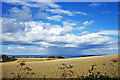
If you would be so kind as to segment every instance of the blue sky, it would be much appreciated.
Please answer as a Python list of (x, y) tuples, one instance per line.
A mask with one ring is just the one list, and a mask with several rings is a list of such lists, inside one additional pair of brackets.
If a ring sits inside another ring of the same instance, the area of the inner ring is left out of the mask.
[(116, 2), (27, 2), (24, 1), (20, 2), (2, 2), (2, 17), (0, 20), (2, 23), (2, 53), (5, 53), (9, 55), (62, 55), (76, 55), (97, 54), (117, 54), (118, 52), (118, 3)]

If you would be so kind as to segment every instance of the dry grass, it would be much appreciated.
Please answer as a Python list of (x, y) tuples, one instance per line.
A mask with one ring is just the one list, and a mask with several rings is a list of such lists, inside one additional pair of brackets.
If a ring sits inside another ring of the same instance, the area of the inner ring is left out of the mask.
[(19, 61), (18, 64), (20, 64), (16, 67), (17, 69), (17, 71), (16, 72), (12, 72), (11, 75), (12, 76), (14, 77), (12, 78), (16, 78), (18, 80), (21, 78), (28, 78), (26, 77), (32, 76), (33, 77), (35, 73), (32, 71), (32, 69), (26, 66), (25, 67), (25, 62), (23, 61)]
[(36, 61), (42, 61), (53, 60), (53, 58), (17, 58), (19, 62), (20, 61), (22, 60), (23, 61), (30, 62), (33, 61), (31, 62)]
[(117, 54), (115, 55), (98, 56), (89, 57), (77, 58), (65, 59), (51, 60), (49, 61), (45, 59), (42, 61), (41, 62), (41, 58), (34, 58), (20, 59), (20, 58), (16, 61), (12, 62), (2, 63), (2, 69), (3, 73), (2, 73), (4, 78), (10, 78), (11, 76), (11, 74), (9, 73), (16, 72), (17, 68), (15, 67), (18, 65), (17, 62), (19, 60), (25, 60), (26, 62), (26, 66), (28, 66), (36, 73), (34, 77), (35, 78), (44, 78), (42, 77), (51, 78), (61, 78), (61, 74), (58, 69), (59, 66), (63, 63), (69, 64), (74, 66), (72, 70), (75, 74), (74, 78), (75, 77), (82, 76), (82, 75), (87, 76), (89, 72), (89, 70), (91, 66), (92, 65), (96, 64), (96, 69), (100, 71), (104, 74), (105, 73), (110, 76), (112, 77), (117, 76), (118, 76), (118, 62), (119, 61), (113, 60), (118, 58), (118, 56)]

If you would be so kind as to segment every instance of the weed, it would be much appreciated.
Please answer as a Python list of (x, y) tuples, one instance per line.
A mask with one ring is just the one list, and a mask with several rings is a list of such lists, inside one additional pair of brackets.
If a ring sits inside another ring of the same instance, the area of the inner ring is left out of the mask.
[(115, 63), (116, 62), (118, 62), (118, 59), (112, 59), (114, 60), (110, 60)]
[(17, 66), (18, 72), (16, 74), (15, 72), (11, 73), (14, 77), (12, 78), (16, 78), (18, 80), (21, 78), (24, 78), (31, 77), (35, 74), (32, 70), (31, 68), (24, 66), (26, 65), (24, 61), (19, 61), (18, 63), (20, 64)]
[(58, 68), (61, 72), (62, 70), (62, 74), (61, 77), (64, 78), (68, 78), (66, 77), (71, 78), (74, 76), (74, 72), (72, 70), (73, 66), (71, 65), (69, 65), (62, 63), (63, 64), (59, 67)]
[(89, 71), (88, 76), (83, 76), (82, 74), (81, 78), (84, 79), (95, 79), (99, 80), (103, 79), (101, 80), (106, 79), (110, 79), (110, 76), (107, 76), (105, 72), (105, 74), (101, 74), (103, 73), (98, 70), (96, 70), (95, 66), (96, 68), (96, 65), (92, 65), (90, 69), (87, 71)]

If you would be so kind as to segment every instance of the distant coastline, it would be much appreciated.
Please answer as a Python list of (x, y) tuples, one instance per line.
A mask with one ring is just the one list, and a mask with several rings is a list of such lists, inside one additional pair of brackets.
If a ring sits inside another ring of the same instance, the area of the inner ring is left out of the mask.
[(55, 56), (53, 57), (61, 56), (65, 58), (71, 58), (84, 57), (95, 56), (99, 56), (106, 55), (108, 54), (102, 54), (98, 55), (81, 55), (71, 56), (67, 56), (63, 55), (65, 56), (59, 55), (54, 55), (56, 56), (52, 55), (8, 55), (6, 56), (12, 57), (13, 56), (18, 57), (22, 57), (35, 58), (40, 58), (45, 57), (43, 58), (47, 57), (51, 57)]

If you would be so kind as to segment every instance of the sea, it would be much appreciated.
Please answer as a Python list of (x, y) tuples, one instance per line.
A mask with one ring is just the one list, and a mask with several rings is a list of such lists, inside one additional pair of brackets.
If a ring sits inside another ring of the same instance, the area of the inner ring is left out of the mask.
[(61, 56), (65, 58), (73, 58), (82, 57), (93, 56), (97, 56), (108, 55), (106, 54), (101, 54), (97, 55), (98, 54), (94, 55), (74, 55), (76, 56), (72, 55), (71, 56), (67, 55), (8, 55), (6, 56), (13, 57), (11, 56), (20, 57), (33, 57), (31, 58), (37, 57), (35, 58), (42, 57), (46, 57), (53, 56), (58, 57), (56, 56)]

